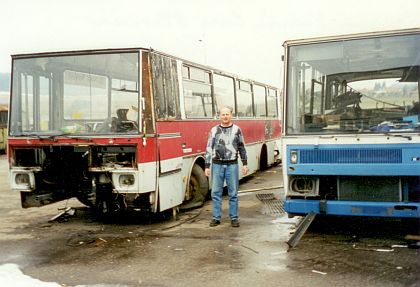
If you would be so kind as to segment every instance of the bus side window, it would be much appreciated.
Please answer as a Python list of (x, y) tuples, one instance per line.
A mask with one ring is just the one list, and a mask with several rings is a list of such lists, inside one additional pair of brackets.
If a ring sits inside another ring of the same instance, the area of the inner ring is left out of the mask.
[(234, 86), (234, 79), (230, 77), (217, 74), (213, 74), (213, 82), (215, 102), (215, 111), (218, 112), (220, 108), (226, 106), (233, 108), (232, 116), (236, 116), (235, 100), (234, 95), (235, 95)]
[(265, 117), (267, 116), (266, 99), (266, 91), (265, 87), (258, 85), (254, 84), (253, 86), (254, 102), (254, 108), (256, 117)]
[(278, 116), (278, 96), (276, 90), (272, 89), (269, 88), (267, 91), (267, 107), (268, 117), (270, 117), (274, 118)]
[(179, 86), (176, 64), (176, 60), (156, 54), (151, 54), (152, 69), (153, 77), (153, 88), (155, 103), (156, 101), (155, 107), (157, 115), (159, 119), (180, 119)]
[(236, 96), (237, 108), (238, 116), (241, 117), (253, 117), (254, 113), (253, 112), (253, 102), (251, 89), (251, 85), (249, 82), (237, 80), (237, 91)]
[(185, 66), (183, 68), (183, 85), (184, 101), (185, 113), (187, 118), (210, 118), (213, 116), (213, 112), (212, 107), (213, 103), (211, 93), (211, 88), (210, 73), (207, 71), (193, 67)]

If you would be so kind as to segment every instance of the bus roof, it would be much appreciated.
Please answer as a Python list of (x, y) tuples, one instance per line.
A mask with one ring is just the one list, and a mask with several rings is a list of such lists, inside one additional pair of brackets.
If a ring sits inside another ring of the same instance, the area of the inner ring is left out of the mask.
[(361, 33), (348, 34), (340, 35), (328, 36), (308, 38), (304, 39), (286, 40), (283, 44), (284, 47), (296, 45), (308, 44), (312, 44), (326, 42), (345, 40), (350, 40), (354, 39), (367, 38), (387, 36), (398, 35), (411, 34), (415, 34), (420, 33), (420, 28), (411, 28), (409, 29), (392, 30), (386, 31), (381, 31)]
[(249, 81), (253, 83), (263, 85), (273, 89), (279, 90), (279, 88), (274, 86), (275, 85), (265, 83), (260, 81), (245, 77), (232, 73), (219, 69), (182, 58), (163, 52), (151, 48), (135, 47), (130, 48), (112, 48), (98, 49), (76, 50), (61, 51), (39, 52), (31, 53), (15, 54), (11, 55), (12, 59), (20, 59), (42, 57), (68, 56), (79, 55), (88, 55), (114, 53), (119, 53), (141, 51), (146, 51), (158, 54), (179, 60), (187, 65), (204, 69), (215, 72), (219, 74), (228, 76), (239, 79), (237, 80)]

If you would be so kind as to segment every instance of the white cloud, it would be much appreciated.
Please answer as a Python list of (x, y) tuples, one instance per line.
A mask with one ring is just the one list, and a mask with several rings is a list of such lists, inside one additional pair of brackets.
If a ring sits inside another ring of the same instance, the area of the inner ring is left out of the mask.
[(402, 6), (380, 0), (355, 0), (351, 1), (307, 0), (296, 1), (262, 0), (236, 0), (232, 1), (216, 0), (156, 0), (152, 1), (138, 0), (36, 0), (3, 0), (0, 22), (2, 29), (0, 52), (0, 72), (10, 72), (10, 54), (45, 51), (122, 47), (151, 47), (184, 58), (213, 66), (234, 73), (279, 86), (281, 81), (281, 56), (283, 52), (282, 44), (285, 40), (309, 37), (405, 28), (420, 27), (420, 19), (417, 14), (420, 9), (420, 2), (416, 0), (405, 0)]

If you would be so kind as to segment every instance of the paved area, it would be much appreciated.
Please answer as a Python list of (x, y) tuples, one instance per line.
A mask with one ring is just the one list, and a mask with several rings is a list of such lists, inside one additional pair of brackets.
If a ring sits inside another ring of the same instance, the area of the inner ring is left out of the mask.
[[(65, 286), (292, 286), (420, 286), (420, 254), (404, 237), (408, 234), (418, 234), (418, 223), (397, 220), (355, 219), (336, 218), (327, 220), (316, 220), (294, 249), (289, 250), (286, 242), (294, 231), (299, 218), (289, 219), (283, 212), (281, 204), (282, 188), (262, 190), (257, 189), (281, 186), (281, 166), (275, 167), (255, 175), (241, 183), (240, 190), (258, 190), (240, 194), (240, 228), (232, 228), (227, 219), (227, 203), (225, 197), (222, 225), (215, 227), (208, 227), (211, 216), (211, 202), (207, 202), (203, 208), (181, 213), (177, 221), (163, 215), (144, 218), (135, 213), (106, 220), (99, 218), (75, 199), (40, 208), (30, 209), (20, 209), (19, 195), (11, 192), (8, 187), (7, 164), (5, 156), (0, 156), (0, 264), (13, 263), (18, 265), (25, 274), (43, 281), (55, 282)], [(52, 222), (48, 221), (67, 205), (77, 209), (74, 215)]]

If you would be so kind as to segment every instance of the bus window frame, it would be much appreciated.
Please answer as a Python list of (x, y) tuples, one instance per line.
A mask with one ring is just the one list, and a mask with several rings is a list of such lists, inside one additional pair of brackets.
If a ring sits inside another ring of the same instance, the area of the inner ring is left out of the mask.
[[(212, 79), (212, 73), (210, 70), (183, 63), (182, 68), (182, 88), (183, 100), (181, 104), (183, 105), (185, 114), (185, 119), (210, 119), (214, 118), (215, 111), (214, 110), (214, 95)], [(210, 104), (203, 102), (205, 98), (201, 98), (204, 116), (193, 116), (189, 115), (189, 110), (187, 106), (187, 103), (185, 91), (185, 83), (190, 83), (194, 85), (201, 85), (209, 88), (209, 97), (211, 101), (210, 106), (211, 104), (211, 110), (209, 115), (205, 115), (207, 111), (206, 108), (206, 104)], [(204, 75), (203, 82), (197, 79), (193, 79), (192, 76), (191, 69), (193, 70), (202, 71)], [(185, 76), (184, 71), (187, 71), (186, 75)]]
[[(252, 87), (252, 83), (249, 81), (241, 79), (236, 79), (236, 93), (235, 93), (237, 118), (239, 118), (250, 119), (255, 117), (254, 106), (254, 97)], [(247, 107), (247, 108), (251, 107), (251, 112), (250, 110), (251, 115), (247, 115), (246, 111), (245, 110), (245, 115), (241, 115), (241, 111), (239, 109), (239, 104), (238, 97), (239, 99), (241, 93), (244, 94), (249, 94), (251, 98), (251, 104), (245, 107)], [(248, 90), (241, 88), (241, 83), (245, 83), (249, 85), (249, 90)]]

